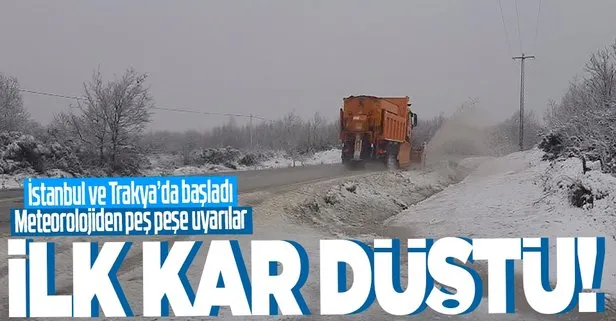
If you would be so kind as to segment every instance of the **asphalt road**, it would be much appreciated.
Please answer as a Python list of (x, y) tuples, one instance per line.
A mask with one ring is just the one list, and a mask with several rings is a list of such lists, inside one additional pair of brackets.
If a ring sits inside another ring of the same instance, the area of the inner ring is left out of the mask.
[[(283, 190), (297, 184), (302, 184), (335, 178), (355, 175), (359, 173), (376, 169), (365, 169), (361, 171), (356, 170), (350, 171), (340, 164), (332, 164), (330, 165), (302, 166), (302, 167), (244, 171), (217, 173), (209, 173), (203, 175), (232, 175), (238, 177), (238, 190), (240, 194), (264, 190), (281, 189)], [(7, 189), (5, 190), (0, 190), (0, 218), (0, 232), (4, 235), (10, 232), (9, 218), (8, 214), (11, 208), (18, 208), (23, 207), (23, 189)]]

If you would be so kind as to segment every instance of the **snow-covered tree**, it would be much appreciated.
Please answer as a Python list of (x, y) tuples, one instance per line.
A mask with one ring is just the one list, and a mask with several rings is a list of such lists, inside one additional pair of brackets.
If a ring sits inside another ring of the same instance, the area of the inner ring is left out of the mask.
[(546, 122), (551, 130), (542, 143), (542, 148), (550, 153), (549, 157), (556, 157), (562, 154), (581, 157), (586, 160), (599, 160), (604, 171), (616, 173), (616, 40), (610, 47), (599, 50), (591, 56), (585, 67), (586, 72), (584, 77), (573, 79), (567, 92), (560, 100), (551, 103), (550, 109), (546, 115)]
[[(492, 150), (497, 155), (503, 155), (518, 151), (519, 149), (519, 127), (520, 121), (519, 112), (515, 112), (508, 118), (504, 121), (498, 124), (489, 130), (488, 140)], [(527, 150), (536, 146), (541, 140), (544, 129), (543, 125), (533, 111), (526, 111), (524, 118), (524, 134), (523, 149)]]
[(29, 114), (24, 107), (19, 84), (17, 78), (0, 73), (0, 131), (21, 131), (28, 129), (30, 120)]

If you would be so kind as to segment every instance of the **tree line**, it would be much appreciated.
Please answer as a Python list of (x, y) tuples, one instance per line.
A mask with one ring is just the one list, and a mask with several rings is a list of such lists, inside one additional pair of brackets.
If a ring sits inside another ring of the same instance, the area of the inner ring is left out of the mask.
[[(281, 150), (292, 156), (308, 154), (340, 146), (339, 137), (339, 120), (326, 117), (318, 113), (307, 119), (290, 112), (276, 120), (240, 125), (232, 118), (223, 124), (204, 131), (193, 130), (182, 132), (146, 130), (152, 118), (155, 105), (147, 83), (148, 75), (129, 68), (119, 77), (106, 81), (98, 70), (94, 72), (91, 79), (83, 84), (83, 98), (65, 112), (58, 113), (50, 124), (43, 125), (33, 121), (24, 106), (18, 79), (0, 73), (0, 132), (20, 132), (32, 135), (44, 142), (55, 142), (71, 147), (85, 166), (101, 168), (110, 173), (133, 173), (137, 171), (145, 156), (153, 153), (186, 154), (199, 149), (225, 147), (249, 150)], [(600, 161), (604, 170), (616, 173), (616, 42), (610, 46), (593, 53), (586, 65), (586, 75), (573, 80), (567, 92), (560, 100), (551, 102), (549, 112), (543, 117), (543, 121), (530, 111), (525, 116), (525, 150), (539, 145), (553, 158), (565, 154)], [(501, 155), (518, 150), (519, 116), (516, 111), (501, 123), (487, 129), (492, 154)], [(431, 140), (453, 116), (440, 116), (420, 120), (412, 135), (414, 146)]]
[(290, 157), (309, 154), (338, 146), (338, 121), (329, 119), (316, 112), (312, 118), (306, 119), (289, 112), (277, 120), (258, 123), (253, 126), (237, 124), (235, 119), (231, 118), (226, 123), (204, 131), (191, 130), (182, 132), (146, 130), (151, 121), (155, 105), (147, 81), (147, 75), (130, 68), (119, 77), (105, 81), (100, 71), (95, 71), (89, 81), (84, 82), (82, 97), (66, 111), (55, 114), (51, 123), (43, 125), (34, 121), (25, 108), (17, 79), (0, 73), (0, 132), (19, 132), (31, 135), (45, 143), (59, 143), (72, 149), (84, 167), (101, 169), (108, 173), (133, 174), (138, 172), (141, 165), (145, 163), (145, 156), (155, 153), (162, 153), (187, 155), (194, 151), (208, 148), (229, 147), (247, 150), (284, 150)]
[[(83, 84), (83, 97), (66, 111), (57, 113), (50, 124), (42, 125), (32, 120), (24, 106), (17, 79), (0, 74), (0, 108), (2, 112), (0, 119), (0, 132), (17, 131), (32, 135), (46, 143), (57, 142), (72, 149), (83, 166), (103, 170), (108, 173), (135, 174), (145, 161), (145, 156), (156, 153), (181, 155), (187, 158), (192, 152), (209, 148), (231, 147), (237, 149), (257, 151), (270, 150), (284, 151), (291, 158), (339, 147), (339, 121), (316, 113), (310, 118), (303, 118), (291, 112), (273, 121), (262, 121), (252, 126), (248, 124), (239, 125), (233, 117), (223, 124), (204, 131), (190, 130), (181, 132), (146, 130), (152, 118), (155, 105), (149, 88), (146, 84), (147, 75), (128, 68), (122, 76), (106, 81), (100, 71), (95, 71), (91, 79)], [(419, 118), (418, 126), (414, 128), (412, 136), (414, 145), (419, 146), (429, 141), (449, 118), (442, 115), (427, 119)], [(504, 126), (513, 126), (509, 120)]]
[(616, 174), (616, 40), (612, 44), (591, 54), (585, 65), (585, 73), (572, 80), (567, 91), (562, 98), (551, 102), (549, 111), (545, 117), (549, 132), (541, 144), (541, 148), (547, 152), (546, 158), (567, 157), (572, 156), (579, 157), (584, 161), (598, 161), (604, 171)]

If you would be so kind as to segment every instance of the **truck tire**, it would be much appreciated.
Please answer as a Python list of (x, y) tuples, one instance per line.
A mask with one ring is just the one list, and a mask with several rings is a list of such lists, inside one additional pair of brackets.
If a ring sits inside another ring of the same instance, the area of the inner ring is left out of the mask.
[(387, 164), (386, 165), (388, 170), (394, 170), (398, 169), (397, 159), (396, 159), (395, 155), (388, 155), (387, 160)]
[(399, 169), (398, 153), (399, 147), (397, 143), (396, 143), (391, 142), (388, 146), (387, 151), (386, 166), (388, 170), (395, 170)]

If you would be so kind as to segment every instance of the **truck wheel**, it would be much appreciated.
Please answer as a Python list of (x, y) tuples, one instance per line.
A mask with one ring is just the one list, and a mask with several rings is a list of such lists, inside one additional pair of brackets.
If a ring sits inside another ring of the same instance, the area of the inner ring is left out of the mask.
[(390, 144), (387, 149), (387, 156), (386, 163), (387, 169), (391, 170), (395, 170), (399, 168), (399, 163), (397, 159), (398, 150), (396, 144)]
[(391, 170), (395, 170), (398, 169), (398, 160), (396, 159), (396, 155), (391, 155), (390, 153), (387, 158), (387, 169)]

